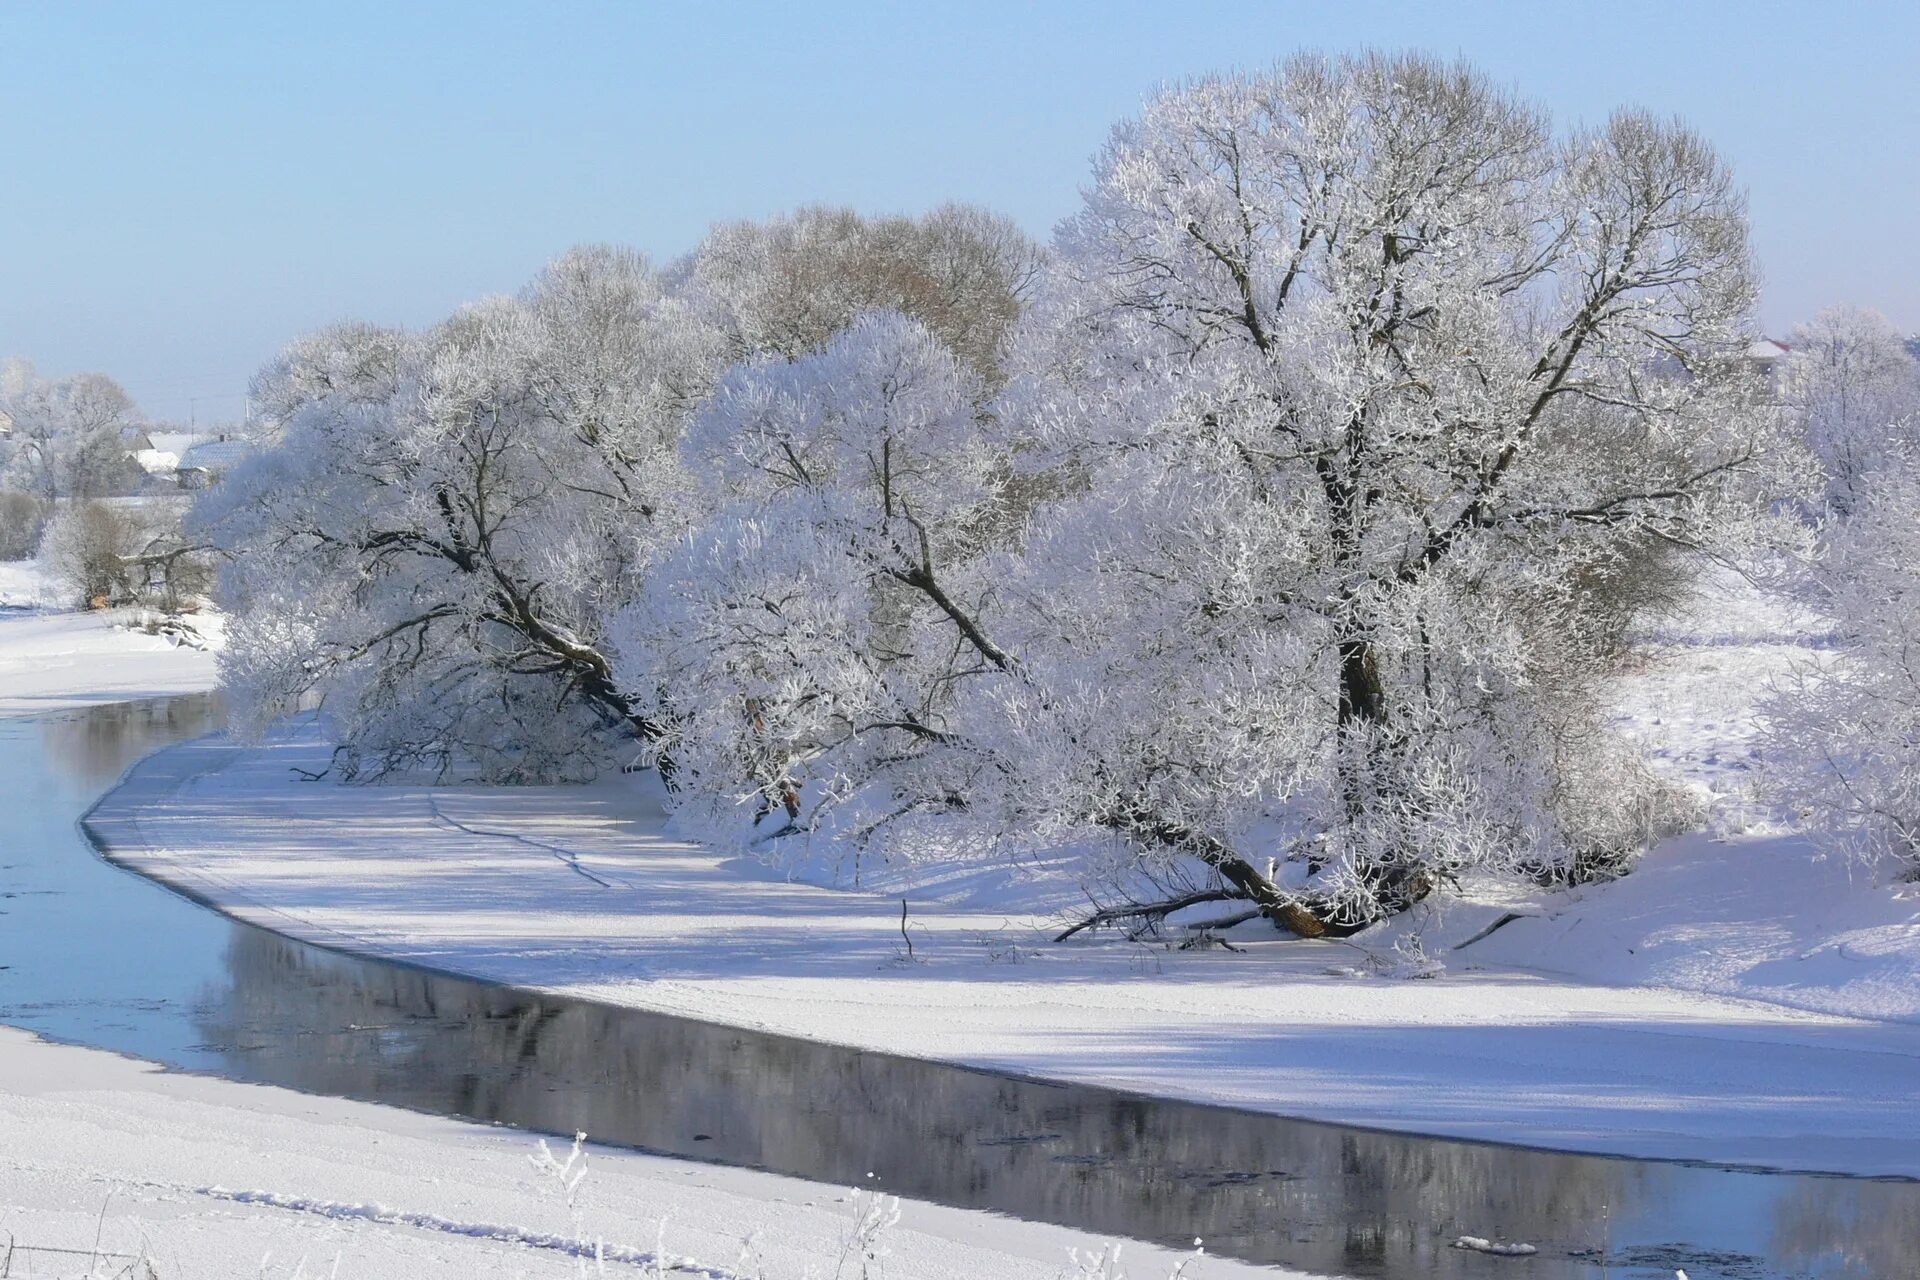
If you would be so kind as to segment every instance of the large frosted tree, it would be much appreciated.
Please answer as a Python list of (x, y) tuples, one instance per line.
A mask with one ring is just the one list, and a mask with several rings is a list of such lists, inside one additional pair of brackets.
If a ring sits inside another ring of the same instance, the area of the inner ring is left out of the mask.
[(1754, 290), (1741, 197), (1712, 149), (1681, 125), (1633, 111), (1561, 138), (1541, 113), (1467, 68), (1417, 57), (1296, 58), (1271, 73), (1210, 78), (1164, 94), (1113, 133), (1079, 212), (1059, 232), (1057, 269), (1022, 337), (996, 429), (1062, 489), (1007, 581), (1025, 601), (994, 641), (1019, 670), (980, 687), (1006, 708), (998, 744), (1016, 820), (1115, 833), (1151, 865), (1203, 864), (1221, 887), (1303, 934), (1351, 928), (1423, 896), (1442, 878), (1476, 866), (1572, 877), (1619, 867), (1663, 820), (1659, 791), (1607, 736), (1600, 702), (1627, 622), (1666, 595), (1690, 555), (1736, 549), (1751, 536), (1780, 451), (1736, 359)]

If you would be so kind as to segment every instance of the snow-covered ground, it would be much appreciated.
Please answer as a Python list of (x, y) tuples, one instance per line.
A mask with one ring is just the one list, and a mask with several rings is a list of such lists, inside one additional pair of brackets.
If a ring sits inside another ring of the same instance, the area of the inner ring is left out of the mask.
[[(34, 561), (0, 562), (0, 716), (57, 711), (79, 706), (196, 691), (213, 686), (216, 676), (213, 648), (199, 649), (141, 629), (142, 611), (129, 609), (84, 612), (59, 609), (60, 591)], [(219, 642), (219, 618), (210, 615), (195, 619), (195, 625), (214, 646)]]
[[(690, 1274), (776, 1279), (862, 1275), (855, 1223), (863, 1204), (848, 1190), (746, 1171), (591, 1147), (573, 1219), (557, 1181), (534, 1167), (535, 1143), (526, 1134), (277, 1089), (167, 1073), (110, 1054), (43, 1043), (0, 1026), (0, 1259), (13, 1244), (12, 1276), (121, 1276), (126, 1257), (146, 1254), (160, 1277), (354, 1277), (358, 1280), (415, 1280), (420, 1276), (555, 1277), (578, 1275), (577, 1240), (604, 1241), (611, 1275), (652, 1275), (643, 1262), (663, 1249)], [(1043, 1280), (1073, 1274), (1068, 1250), (1102, 1247), (1064, 1230), (907, 1201), (896, 1224), (876, 1240), (888, 1255), (877, 1274), (915, 1280)], [(1123, 1258), (1135, 1280), (1161, 1280), (1179, 1261), (1164, 1251), (1128, 1243)], [(1188, 1270), (1188, 1280), (1219, 1280), (1277, 1272), (1210, 1258)], [(122, 1256), (89, 1263), (93, 1251)]]
[[(1744, 789), (1756, 694), (1789, 662), (1818, 660), (1821, 630), (1764, 594), (1730, 581), (1700, 606), (1696, 621), (1664, 632), (1621, 712), (1664, 766), (1714, 804), (1711, 832), (1669, 842), (1629, 879), (1568, 894), (1487, 892), (1418, 910), (1364, 945), (1279, 939), (1256, 924), (1233, 935), (1240, 952), (1182, 952), (1112, 941), (1049, 945), (1060, 884), (1024, 887), (1000, 870), (961, 871), (910, 886), (869, 877), (862, 892), (795, 884), (756, 862), (721, 857), (674, 837), (657, 795), (629, 778), (581, 788), (345, 788), (298, 777), (323, 767), (326, 747), (312, 723), (258, 748), (207, 741), (163, 753), (134, 774), (96, 823), (119, 857), (259, 923), (315, 941), (568, 994), (897, 1052), (1377, 1126), (1578, 1149), (1865, 1173), (1920, 1173), (1920, 914), (1914, 902), (1760, 820)], [(1445, 971), (1426, 982), (1384, 975), (1421, 967), (1388, 948), (1413, 934)], [(1472, 942), (1510, 912), (1522, 917)]]

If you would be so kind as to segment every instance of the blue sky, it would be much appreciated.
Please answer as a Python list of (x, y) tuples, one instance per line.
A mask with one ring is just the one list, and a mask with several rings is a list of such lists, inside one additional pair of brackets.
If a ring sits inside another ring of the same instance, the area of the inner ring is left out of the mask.
[(296, 333), (345, 317), (420, 325), (471, 297), (517, 288), (553, 253), (579, 241), (617, 240), (668, 258), (689, 248), (709, 223), (827, 201), (871, 211), (914, 211), (954, 198), (988, 204), (1042, 235), (1074, 206), (1089, 158), (1111, 125), (1160, 82), (1207, 70), (1262, 65), (1297, 49), (1416, 48), (1468, 58), (1572, 124), (1629, 103), (1684, 116), (1720, 146), (1747, 187), (1767, 285), (1762, 320), (1774, 331), (1833, 301), (1878, 306), (1904, 328), (1920, 330), (1920, 18), (1913, 4), (1640, 3), (1206, 3), (723, 4), (564, 3), (86, 4), (0, 0), (0, 354), (26, 354), (51, 374), (94, 368), (117, 375), (154, 415), (234, 415), (251, 371)]

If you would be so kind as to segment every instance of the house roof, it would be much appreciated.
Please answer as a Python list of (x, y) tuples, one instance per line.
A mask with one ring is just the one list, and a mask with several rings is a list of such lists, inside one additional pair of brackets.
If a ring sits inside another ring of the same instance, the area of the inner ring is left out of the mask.
[(194, 444), (178, 456), (178, 469), (199, 469), (211, 471), (224, 471), (236, 466), (252, 453), (252, 446), (245, 441), (211, 439)]
[(153, 448), (178, 455), (183, 454), (195, 445), (200, 443), (217, 440), (219, 436), (209, 433), (174, 431), (150, 431), (148, 435)]
[(1745, 353), (1749, 360), (1776, 360), (1791, 354), (1791, 347), (1779, 341), (1762, 337), (1750, 344)]

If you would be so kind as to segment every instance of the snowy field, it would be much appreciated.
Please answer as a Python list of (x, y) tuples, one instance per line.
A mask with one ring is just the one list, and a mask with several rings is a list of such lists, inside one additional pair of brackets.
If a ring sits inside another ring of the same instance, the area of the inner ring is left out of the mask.
[(869, 873), (860, 891), (790, 882), (757, 862), (721, 858), (676, 838), (656, 794), (630, 778), (581, 788), (343, 788), (297, 776), (323, 767), (327, 750), (312, 723), (256, 749), (209, 740), (164, 752), (136, 772), (96, 821), (117, 856), (251, 920), (310, 940), (565, 994), (914, 1055), (1384, 1127), (1604, 1152), (1731, 1161), (1787, 1168), (1920, 1176), (1920, 914), (1913, 899), (1815, 851), (1759, 814), (1746, 794), (1755, 697), (1794, 663), (1820, 660), (1820, 625), (1732, 580), (1715, 587), (1691, 621), (1658, 633), (1620, 714), (1662, 764), (1711, 805), (1709, 831), (1668, 842), (1627, 880), (1563, 895), (1491, 889), (1414, 913), (1356, 944), (1281, 939), (1257, 924), (1233, 934), (1238, 951), (1183, 952), (1111, 939), (1050, 945), (1069, 887), (964, 869), (906, 884)]

